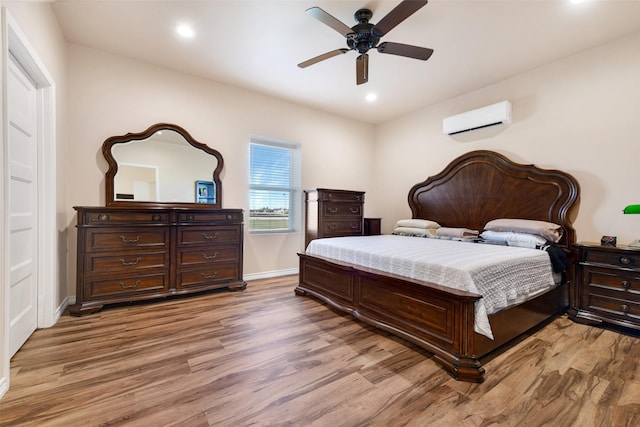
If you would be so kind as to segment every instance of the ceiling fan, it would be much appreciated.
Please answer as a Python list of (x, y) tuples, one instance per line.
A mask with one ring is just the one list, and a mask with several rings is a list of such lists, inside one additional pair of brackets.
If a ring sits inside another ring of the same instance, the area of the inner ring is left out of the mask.
[(376, 24), (368, 23), (372, 16), (372, 11), (368, 9), (361, 9), (355, 12), (354, 17), (358, 23), (351, 28), (320, 8), (314, 7), (307, 9), (306, 13), (340, 33), (345, 37), (348, 48), (344, 48), (333, 50), (298, 64), (301, 69), (330, 58), (355, 50), (360, 54), (356, 60), (356, 80), (358, 85), (368, 82), (368, 50), (375, 49), (381, 53), (397, 55), (426, 61), (433, 54), (433, 49), (398, 43), (390, 42), (379, 43), (381, 38), (400, 23), (427, 4), (428, 0), (404, 0), (399, 4)]

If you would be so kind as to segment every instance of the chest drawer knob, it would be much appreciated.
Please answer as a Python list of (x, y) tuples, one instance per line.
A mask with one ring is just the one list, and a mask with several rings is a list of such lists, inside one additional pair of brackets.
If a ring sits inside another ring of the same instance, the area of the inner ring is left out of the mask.
[(138, 287), (141, 283), (141, 282), (142, 281), (138, 280), (133, 284), (125, 284), (124, 282), (120, 282), (120, 286), (124, 289), (134, 289)]
[(629, 311), (629, 306), (625, 304), (621, 305), (621, 311), (625, 313), (626, 315)]
[(633, 259), (629, 257), (625, 256), (621, 256), (619, 259), (620, 264), (625, 265), (629, 265), (633, 264)]
[(202, 237), (206, 240), (210, 240), (215, 239), (218, 237), (218, 233), (216, 232), (215, 232), (212, 234), (202, 233)]
[(194, 215), (192, 214), (188, 214), (186, 217), (187, 221), (193, 221), (194, 219)]
[(124, 235), (120, 235), (120, 239), (125, 243), (129, 243), (131, 244), (139, 242), (141, 238), (141, 236), (139, 235), (134, 239), (127, 239)]
[(125, 266), (136, 265), (140, 262), (141, 258), (139, 257), (138, 257), (134, 260), (132, 260), (128, 261), (123, 258), (120, 259), (120, 262)]
[(101, 214), (98, 216), (98, 220), (101, 221), (108, 221), (110, 217), (109, 216), (108, 214)]
[(202, 255), (202, 257), (206, 260), (214, 259), (217, 258), (218, 254), (218, 252), (215, 252), (213, 255), (209, 255), (203, 252)]
[(624, 279), (621, 283), (621, 284), (624, 288), (626, 290), (630, 289), (631, 285), (631, 283), (629, 281), (625, 280)]
[(156, 214), (154, 215), (152, 215), (152, 221), (159, 221), (161, 220), (161, 216)]

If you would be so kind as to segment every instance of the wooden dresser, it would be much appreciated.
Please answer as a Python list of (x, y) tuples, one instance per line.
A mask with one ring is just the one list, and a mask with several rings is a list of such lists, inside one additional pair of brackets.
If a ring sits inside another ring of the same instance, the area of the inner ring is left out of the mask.
[(611, 247), (604, 246), (594, 243), (580, 243), (575, 246), (577, 253), (575, 268), (575, 281), (571, 297), (570, 318), (581, 323), (608, 323), (640, 330), (640, 248), (630, 248), (625, 246)]
[(305, 249), (311, 240), (318, 238), (358, 235), (363, 235), (363, 220), (364, 192), (318, 188), (313, 190), (305, 190)]
[(240, 291), (247, 286), (242, 277), (243, 231), (243, 214), (241, 209), (209, 209), (201, 208), (195, 207), (74, 207), (78, 218), (76, 303), (69, 307), (71, 315), (82, 315), (100, 310), (104, 305), (109, 304), (157, 298), (221, 288)]

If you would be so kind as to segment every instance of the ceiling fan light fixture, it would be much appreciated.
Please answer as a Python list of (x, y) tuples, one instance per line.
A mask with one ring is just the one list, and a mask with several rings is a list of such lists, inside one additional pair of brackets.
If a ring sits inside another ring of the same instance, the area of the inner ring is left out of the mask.
[(360, 9), (355, 12), (354, 17), (357, 23), (354, 27), (349, 27), (319, 7), (313, 7), (306, 10), (307, 14), (335, 30), (345, 37), (348, 49), (336, 49), (298, 64), (299, 68), (304, 68), (329, 58), (352, 51), (358, 52), (360, 56), (356, 57), (356, 84), (360, 85), (368, 82), (369, 67), (368, 50), (374, 50), (383, 54), (391, 54), (425, 61), (433, 54), (433, 49), (399, 43), (389, 42), (379, 43), (381, 38), (403, 21), (427, 4), (428, 0), (403, 0), (376, 24), (368, 22), (374, 13), (369, 9)]

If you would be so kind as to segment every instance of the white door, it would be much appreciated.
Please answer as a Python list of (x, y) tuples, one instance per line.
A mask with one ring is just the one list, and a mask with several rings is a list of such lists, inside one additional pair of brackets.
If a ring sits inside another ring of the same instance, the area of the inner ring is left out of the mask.
[(8, 183), (9, 241), (8, 251), (9, 265), (9, 284), (10, 288), (9, 303), (10, 326), (9, 335), (9, 356), (13, 356), (35, 330), (37, 326), (37, 246), (37, 130), (36, 89), (34, 84), (12, 58), (9, 64), (7, 79), (8, 113)]

